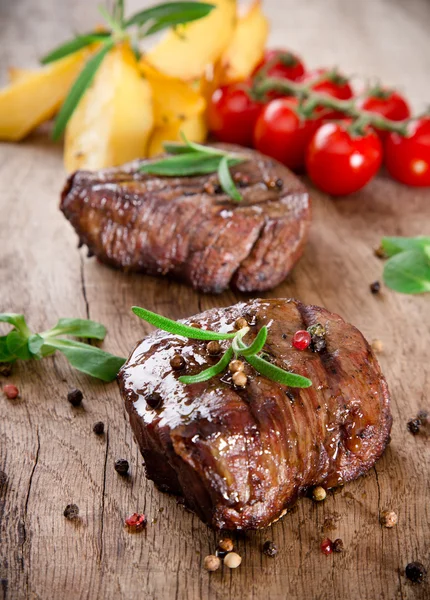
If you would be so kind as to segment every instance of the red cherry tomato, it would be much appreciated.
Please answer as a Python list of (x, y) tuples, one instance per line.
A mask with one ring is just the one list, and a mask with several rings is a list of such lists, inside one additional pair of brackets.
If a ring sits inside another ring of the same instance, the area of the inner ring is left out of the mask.
[(273, 100), (264, 107), (256, 123), (254, 134), (254, 144), (257, 150), (278, 160), (293, 170), (298, 170), (304, 166), (306, 149), (321, 121), (316, 119), (306, 120), (297, 112), (298, 102), (297, 98), (281, 98)]
[(423, 187), (430, 186), (430, 117), (424, 117), (410, 123), (408, 127), (408, 134), (404, 137), (397, 133), (390, 133), (387, 137), (385, 143), (385, 163), (388, 171), (393, 178), (400, 182), (410, 186)]
[(376, 133), (369, 128), (361, 135), (351, 133), (348, 129), (350, 124), (346, 121), (339, 123), (326, 123), (317, 130), (309, 145), (306, 156), (306, 165), (309, 176), (315, 185), (325, 192), (336, 196), (345, 195), (357, 191), (366, 185), (376, 174), (382, 162), (382, 145)]
[(255, 69), (254, 74), (263, 66), (270, 62), (279, 56), (279, 61), (274, 63), (274, 65), (268, 70), (267, 75), (271, 77), (277, 77), (296, 81), (303, 77), (305, 70), (304, 64), (300, 57), (285, 49), (272, 49), (270, 50), (266, 50), (263, 59)]
[(262, 107), (262, 105), (252, 100), (247, 92), (248, 87), (244, 84), (233, 84), (216, 89), (213, 94), (208, 106), (208, 122), (210, 131), (221, 141), (229, 143), (234, 143), (245, 146), (251, 146), (252, 144), (254, 127)]
[[(353, 96), (353, 91), (347, 78), (335, 70), (330, 71), (323, 69), (318, 69), (307, 73), (302, 79), (302, 83), (306, 83), (318, 78), (322, 78), (319, 82), (311, 86), (314, 91), (331, 96), (340, 100), (350, 100)], [(345, 115), (340, 111), (325, 109), (321, 109), (320, 111), (326, 119), (338, 119), (343, 117)]]
[[(388, 119), (396, 121), (401, 121), (407, 119), (411, 114), (409, 106), (407, 102), (399, 93), (394, 90), (386, 89), (380, 87), (370, 90), (367, 96), (359, 101), (358, 105), (361, 109), (376, 113)], [(375, 129), (382, 139), (386, 139), (387, 131), (380, 130), (375, 127)]]

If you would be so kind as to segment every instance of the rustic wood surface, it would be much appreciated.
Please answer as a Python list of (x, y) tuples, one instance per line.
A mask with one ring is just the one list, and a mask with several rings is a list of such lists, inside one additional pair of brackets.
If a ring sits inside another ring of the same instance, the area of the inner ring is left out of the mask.
[[(406, 580), (403, 567), (412, 560), (422, 561), (430, 572), (430, 438), (410, 435), (405, 422), (429, 404), (429, 296), (407, 297), (384, 289), (379, 296), (370, 295), (369, 283), (381, 277), (382, 264), (372, 253), (382, 234), (414, 235), (430, 231), (430, 191), (405, 189), (382, 176), (361, 193), (337, 202), (313, 190), (314, 218), (310, 240), (303, 259), (286, 282), (267, 296), (294, 296), (337, 312), (360, 328), (369, 340), (379, 338), (385, 346), (380, 361), (391, 388), (394, 420), (392, 442), (384, 456), (366, 476), (329, 495), (319, 506), (304, 498), (291, 513), (269, 530), (234, 536), (243, 563), (238, 570), (207, 574), (202, 568), (203, 557), (215, 550), (216, 534), (146, 480), (116, 384), (104, 385), (73, 371), (61, 356), (17, 365), (7, 381), (18, 385), (22, 398), (12, 402), (0, 395), (0, 467), (7, 475), (7, 483), (0, 488), (0, 598), (5, 599), (155, 599), (315, 599), (416, 600), (430, 598), (430, 582), (415, 586)], [(200, 295), (179, 283), (121, 274), (98, 264), (76, 248), (76, 236), (58, 210), (58, 195), (64, 179), (61, 151), (41, 130), (21, 144), (0, 146), (0, 311), (24, 312), (33, 330), (44, 330), (62, 316), (91, 317), (109, 326), (105, 349), (125, 355), (150, 328), (133, 317), (128, 307), (139, 303), (177, 319), (207, 308), (234, 303), (240, 296), (230, 292), (217, 297)], [(273, 24), (272, 41), (299, 50), (313, 66), (338, 63), (349, 72), (378, 76), (407, 90), (417, 107), (430, 99), (429, 3), (425, 0), (363, 0), (359, 2), (340, 0), (265, 0)], [(78, 30), (85, 30), (98, 20), (95, 1), (0, 0), (0, 63), (3, 78), (7, 65), (31, 66), (43, 52)], [(137, 510), (149, 515), (147, 531), (132, 536), (123, 529), (124, 516)], [(325, 536), (344, 539), (345, 553), (324, 557), (318, 546)], [(399, 513), (399, 525), (391, 530), (380, 527), (377, 514), (386, 507)], [(66, 399), (67, 390), (75, 386), (84, 390), (83, 408), (73, 409)], [(123, 480), (112, 468), (118, 456), (131, 462), (131, 476)], [(274, 560), (262, 555), (260, 547), (267, 538), (276, 541), (280, 551)], [(76, 524), (63, 518), (64, 507), (72, 502), (79, 504), (81, 518)], [(92, 423), (101, 420), (107, 425), (104, 437), (93, 434)], [(147, 2), (129, 1), (130, 11)]]

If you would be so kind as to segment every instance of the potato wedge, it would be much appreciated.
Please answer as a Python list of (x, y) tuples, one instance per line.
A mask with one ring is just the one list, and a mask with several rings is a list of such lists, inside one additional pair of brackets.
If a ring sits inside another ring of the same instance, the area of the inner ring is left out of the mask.
[(147, 61), (159, 71), (184, 80), (191, 80), (200, 77), (204, 72), (206, 65), (216, 62), (228, 46), (236, 24), (236, 0), (210, 0), (216, 7), (208, 16), (195, 22), (179, 26), (169, 32), (146, 56)]
[(158, 71), (143, 59), (139, 63), (140, 70), (151, 86), (153, 94), (154, 112), (154, 121), (156, 127), (162, 127), (173, 124), (176, 124), (178, 120), (185, 120), (200, 114), (204, 112), (206, 104), (202, 95), (190, 85), (182, 80), (168, 76)]
[(11, 84), (0, 90), (0, 140), (19, 141), (42, 123), (52, 117), (55, 112), (64, 100), (73, 82), (79, 73), (85, 61), (92, 51), (86, 48), (35, 71), (22, 73), (17, 75), (12, 72), (12, 80)]
[(22, 81), (24, 79), (32, 75), (36, 72), (36, 70), (22, 69), (23, 68), (13, 67), (9, 67), (7, 72), (8, 76), (8, 79), (9, 83), (15, 83), (20, 80)]
[(244, 80), (249, 77), (262, 58), (267, 40), (269, 31), (269, 23), (262, 11), (262, 4), (261, 0), (255, 0), (251, 7), (245, 15), (239, 19), (231, 41), (228, 47), (220, 59), (221, 71), (221, 85)]
[(167, 141), (182, 141), (181, 132), (183, 132), (190, 141), (202, 143), (206, 140), (207, 134), (207, 129), (203, 115), (198, 115), (182, 121), (177, 121), (166, 126), (155, 128), (150, 140), (148, 151), (148, 156), (152, 157), (164, 152), (163, 142)]
[(116, 47), (106, 56), (97, 72), (92, 85), (84, 95), (66, 127), (64, 158), (65, 166), (68, 171), (79, 169), (95, 169), (118, 165), (133, 159), (146, 156), (149, 137), (154, 124), (152, 94), (149, 82), (142, 78), (134, 55), (129, 45), (125, 43)]

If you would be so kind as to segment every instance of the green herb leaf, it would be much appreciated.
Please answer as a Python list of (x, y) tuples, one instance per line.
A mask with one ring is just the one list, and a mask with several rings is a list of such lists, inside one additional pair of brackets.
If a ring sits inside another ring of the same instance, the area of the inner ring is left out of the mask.
[(14, 327), (24, 335), (29, 336), (31, 332), (30, 331), (26, 323), (24, 315), (15, 313), (0, 313), (0, 322), (4, 322), (14, 326)]
[(227, 195), (237, 202), (241, 202), (242, 197), (234, 183), (229, 170), (229, 165), (227, 157), (223, 157), (219, 163), (218, 172), (219, 181), (221, 186)]
[(158, 328), (164, 331), (190, 339), (211, 340), (224, 340), (234, 338), (237, 332), (223, 334), (216, 332), (195, 328), (169, 319), (167, 318), (140, 307), (135, 306), (131, 309), (137, 316)]
[(386, 285), (395, 291), (407, 294), (413, 294), (426, 292), (430, 292), (430, 257), (426, 252), (427, 245), (423, 250), (409, 250), (393, 255), (386, 263), (384, 269), (384, 281)]
[(116, 377), (120, 368), (124, 364), (125, 359), (108, 353), (96, 347), (76, 341), (53, 338), (45, 341), (43, 348), (58, 350), (64, 354), (72, 366), (82, 372), (107, 382), (113, 381)]
[(10, 352), (8, 348), (7, 341), (8, 336), (1, 336), (0, 339), (0, 362), (12, 362), (16, 360), (16, 356), (12, 353)]
[[(180, 154), (170, 157), (148, 162), (144, 164), (140, 167), (140, 171), (155, 175), (166, 176), (191, 176), (202, 175), (217, 172), (221, 158), (216, 156), (202, 155), (196, 152), (191, 152)], [(242, 162), (242, 159), (234, 158), (228, 158), (229, 166), (233, 166)]]
[(256, 356), (246, 356), (245, 359), (254, 369), (267, 378), (279, 383), (290, 387), (305, 388), (312, 386), (312, 382), (308, 378), (292, 373), (286, 371)]
[(28, 342), (29, 336), (22, 334), (19, 330), (13, 329), (7, 336), (6, 342), (9, 353), (22, 360), (27, 360), (33, 357), (28, 347)]
[(100, 42), (111, 36), (110, 32), (95, 32), (93, 33), (80, 35), (73, 39), (68, 41), (54, 49), (48, 54), (41, 58), (40, 62), (45, 65), (58, 60), (76, 52), (81, 49), (90, 45), (96, 42)]
[(106, 335), (106, 328), (100, 323), (91, 320), (83, 319), (61, 318), (53, 328), (42, 334), (45, 338), (50, 337), (54, 337), (60, 335), (69, 335), (77, 337), (103, 340)]
[(125, 21), (125, 28), (135, 25), (141, 26), (149, 22), (154, 21), (152, 28), (158, 23), (163, 23), (163, 28), (200, 19), (208, 15), (215, 7), (213, 4), (197, 2), (168, 2), (146, 9), (135, 14)]
[(233, 349), (230, 347), (223, 355), (219, 362), (212, 366), (208, 368), (193, 376), (182, 376), (178, 378), (181, 383), (187, 384), (191, 384), (200, 383), (208, 380), (224, 371), (227, 367), (233, 357)]
[(124, 0), (116, 0), (113, 12), (113, 17), (116, 22), (118, 22), (122, 27), (124, 24)]
[(165, 151), (170, 154), (175, 155), (189, 154), (192, 149), (186, 144), (180, 142), (166, 141), (168, 142), (163, 142), (163, 146)]
[(113, 32), (121, 35), (123, 32), (122, 27), (120, 23), (116, 21), (114, 15), (111, 15), (104, 5), (99, 5), (98, 8), (99, 11)]
[(425, 246), (430, 246), (430, 236), (417, 236), (415, 237), (383, 237), (381, 243), (384, 253), (389, 257), (404, 251), (411, 250), (421, 250), (425, 248)]
[(76, 107), (87, 89), (91, 84), (96, 73), (107, 53), (111, 50), (115, 42), (111, 39), (107, 39), (98, 53), (93, 56), (86, 64), (75, 81), (65, 101), (64, 102), (56, 119), (52, 136), (54, 140), (58, 140), (65, 128)]
[(258, 334), (251, 345), (240, 350), (240, 355), (245, 357), (255, 355), (259, 353), (263, 348), (265, 344), (267, 339), (268, 331), (267, 326), (263, 326), (260, 330)]
[(35, 334), (30, 336), (28, 340), (28, 348), (31, 354), (35, 356), (38, 356), (43, 345), (45, 341), (43, 337), (39, 334)]

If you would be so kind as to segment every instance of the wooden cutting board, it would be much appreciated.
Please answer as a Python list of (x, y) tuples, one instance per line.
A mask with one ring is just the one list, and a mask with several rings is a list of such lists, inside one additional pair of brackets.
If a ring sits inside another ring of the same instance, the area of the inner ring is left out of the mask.
[[(369, 340), (380, 339), (385, 347), (379, 358), (391, 390), (394, 421), (391, 446), (369, 474), (333, 493), (318, 505), (305, 498), (281, 521), (268, 530), (232, 536), (244, 562), (236, 571), (223, 570), (210, 575), (202, 569), (203, 557), (215, 550), (217, 536), (171, 497), (161, 494), (146, 480), (116, 384), (103, 385), (71, 369), (61, 356), (16, 365), (8, 381), (20, 387), (21, 399), (9, 402), (0, 393), (0, 468), (8, 475), (7, 484), (0, 489), (0, 599), (185, 599), (355, 599), (414, 600), (430, 598), (430, 582), (413, 586), (404, 576), (404, 566), (415, 559), (424, 563), (430, 572), (430, 438), (410, 435), (405, 423), (421, 409), (430, 409), (430, 369), (429, 364), (430, 296), (403, 297), (384, 288), (378, 296), (371, 295), (368, 284), (381, 278), (382, 263), (372, 254), (382, 235), (416, 235), (430, 232), (430, 191), (403, 188), (382, 175), (362, 192), (344, 200), (333, 200), (313, 189), (313, 225), (306, 253), (288, 280), (266, 297), (293, 297), (325, 306), (355, 324)], [(230, 291), (220, 296), (203, 296), (178, 283), (116, 272), (86, 257), (84, 250), (77, 250), (75, 234), (58, 210), (59, 192), (64, 180), (60, 147), (40, 131), (22, 144), (0, 146), (0, 311), (23, 312), (36, 332), (51, 327), (60, 316), (90, 317), (108, 326), (105, 349), (126, 356), (137, 340), (151, 329), (129, 312), (132, 305), (139, 304), (177, 319), (211, 307), (228, 305), (244, 298)], [(397, 1), (367, 0), (361, 2), (272, 0), (265, 3), (273, 24), (273, 41), (299, 50), (312, 66), (340, 63), (348, 72), (378, 74), (389, 82), (403, 84), (416, 104), (428, 99), (430, 5), (424, 0)], [(95, 3), (79, 0), (72, 3), (19, 1), (0, 5), (0, 65), (29, 66), (41, 54), (76, 30), (84, 31), (97, 20)], [(133, 535), (124, 530), (123, 519), (134, 511), (144, 511), (150, 520), (146, 532)], [(346, 552), (326, 557), (319, 550), (320, 541), (326, 536), (343, 539)], [(392, 509), (400, 516), (398, 526), (391, 530), (380, 527), (377, 516), (383, 509)], [(70, 387), (84, 390), (83, 408), (73, 409), (65, 398)], [(116, 458), (128, 458), (132, 476), (124, 480), (113, 470)], [(76, 524), (62, 517), (66, 504), (79, 504), (81, 518)], [(261, 554), (261, 544), (272, 539), (280, 550), (274, 560)], [(94, 421), (104, 421), (107, 433), (99, 438), (91, 431)], [(129, 3), (130, 11), (148, 3), (135, 0)]]

